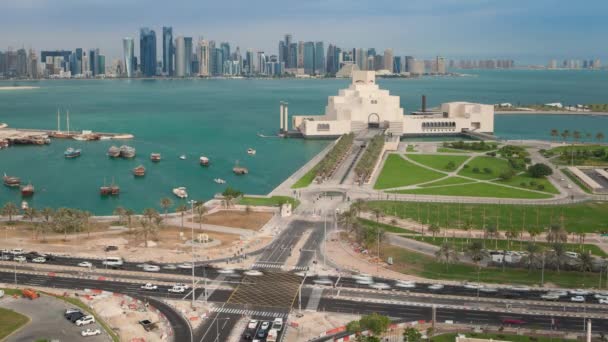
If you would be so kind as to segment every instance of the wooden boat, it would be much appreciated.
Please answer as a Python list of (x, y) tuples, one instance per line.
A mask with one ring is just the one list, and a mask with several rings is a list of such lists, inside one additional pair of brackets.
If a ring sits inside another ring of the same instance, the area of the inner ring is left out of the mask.
[(204, 166), (208, 166), (210, 161), (209, 160), (207, 157), (203, 156), (202, 155), (199, 159), (200, 165)]
[(220, 178), (215, 178), (214, 181), (215, 183), (220, 184), (225, 184), (226, 182), (226, 181)]
[(27, 197), (31, 196), (34, 194), (35, 190), (34, 186), (30, 183), (29, 184), (21, 188), (21, 192), (22, 196)]
[(179, 198), (183, 199), (188, 197), (188, 195), (185, 187), (179, 187), (173, 189), (173, 194)]
[(71, 147), (64, 151), (64, 157), (70, 159), (79, 157), (81, 154), (81, 150), (79, 149), (75, 149)]
[(29, 205), (27, 201), (22, 201), (21, 204), (21, 209), (24, 211), (28, 209), (29, 209)]
[(112, 195), (114, 196), (119, 195), (120, 191), (120, 187), (117, 185), (112, 185), (110, 188), (111, 192), (111, 196)]
[(256, 154), (256, 150), (252, 148), (248, 148), (247, 153), (250, 155), (254, 155)]
[(145, 176), (145, 172), (146, 170), (144, 166), (143, 165), (139, 165), (139, 166), (133, 169), (133, 172), (134, 176), (138, 177), (142, 177)]
[(111, 146), (108, 150), (107, 155), (112, 158), (116, 158), (120, 157), (120, 148), (119, 148), (115, 146)]
[(237, 160), (235, 165), (232, 170), (233, 170), (234, 173), (238, 175), (243, 175), (248, 174), (248, 169), (244, 167), (239, 166), (238, 160)]
[(20, 180), (20, 178), (12, 176), (8, 176), (7, 177), (6, 172), (3, 177), (3, 182), (5, 186), (12, 187), (19, 187), (21, 183)]
[(150, 157), (151, 161), (155, 162), (159, 162), (161, 159), (161, 154), (159, 153), (151, 153)]

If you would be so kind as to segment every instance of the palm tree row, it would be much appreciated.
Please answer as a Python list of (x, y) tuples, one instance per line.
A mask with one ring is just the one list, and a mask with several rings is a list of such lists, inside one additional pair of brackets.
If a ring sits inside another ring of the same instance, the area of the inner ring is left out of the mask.
[(354, 170), (357, 177), (360, 183), (367, 181), (371, 175), (381, 153), (382, 153), (385, 141), (385, 136), (381, 134), (377, 135), (371, 140), (362, 156), (356, 165)]
[(316, 177), (323, 179), (330, 177), (341, 162), (346, 156), (348, 152), (351, 148), (354, 140), (354, 133), (350, 133), (342, 136), (334, 146), (325, 156), (319, 163), (316, 167)]
[[(560, 135), (564, 143), (570, 137), (572, 137), (574, 142), (578, 142), (583, 136), (581, 132), (576, 130), (571, 133), (570, 130), (566, 129), (560, 132), (558, 129), (552, 128), (549, 134), (556, 140)], [(599, 144), (605, 137), (603, 132), (599, 132), (595, 134), (595, 138)], [(593, 135), (592, 133), (586, 132), (584, 135), (589, 142), (592, 139)]]

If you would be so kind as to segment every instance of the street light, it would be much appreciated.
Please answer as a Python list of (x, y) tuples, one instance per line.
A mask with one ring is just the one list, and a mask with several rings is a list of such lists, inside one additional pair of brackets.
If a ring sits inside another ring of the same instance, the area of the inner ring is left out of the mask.
[(191, 200), (187, 203), (191, 204), (192, 215), (191, 234), (191, 252), (192, 262), (191, 266), (192, 272), (192, 299), (191, 308), (194, 309), (195, 293), (195, 266), (194, 245), (194, 206), (197, 202), (195, 200)]
[(216, 339), (213, 341), (218, 342), (219, 340), (219, 320), (230, 320), (230, 317), (226, 317), (224, 318), (216, 318)]

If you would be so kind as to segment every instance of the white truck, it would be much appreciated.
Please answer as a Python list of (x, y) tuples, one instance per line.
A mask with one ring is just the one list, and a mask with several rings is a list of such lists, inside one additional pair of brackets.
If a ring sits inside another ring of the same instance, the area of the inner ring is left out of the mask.
[(271, 342), (277, 341), (278, 335), (278, 331), (275, 329), (270, 329), (267, 336), (266, 341)]

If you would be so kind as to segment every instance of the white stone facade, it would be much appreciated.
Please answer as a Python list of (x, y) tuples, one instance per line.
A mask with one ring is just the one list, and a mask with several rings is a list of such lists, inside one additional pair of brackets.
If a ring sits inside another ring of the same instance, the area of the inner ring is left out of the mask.
[(305, 137), (331, 137), (363, 130), (369, 127), (385, 129), (389, 132), (398, 135), (413, 135), (454, 134), (469, 131), (484, 133), (494, 133), (494, 106), (464, 102), (454, 102), (442, 104), (440, 112), (432, 112), (420, 114), (405, 115), (398, 96), (390, 95), (388, 91), (380, 89), (375, 80), (375, 72), (353, 70), (351, 86), (340, 91), (338, 96), (330, 96), (325, 111), (325, 115), (297, 115), (292, 117), (292, 126), (296, 129)]

